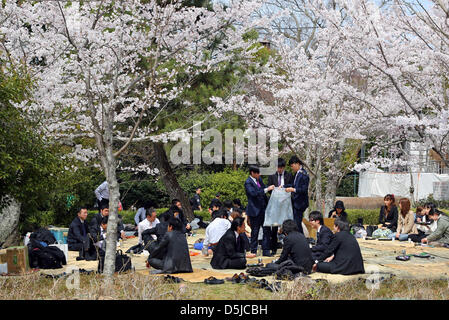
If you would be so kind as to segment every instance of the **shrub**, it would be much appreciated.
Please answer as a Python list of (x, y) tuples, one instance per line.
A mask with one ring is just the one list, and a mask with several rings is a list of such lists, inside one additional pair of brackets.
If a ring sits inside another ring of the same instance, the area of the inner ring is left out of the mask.
[(346, 209), (345, 211), (347, 212), (348, 216), (348, 220), (350, 224), (356, 224), (358, 219), (359, 218), (363, 218), (363, 224), (376, 225), (378, 224), (379, 214), (379, 212), (380, 208), (378, 209), (369, 209), (371, 210), (363, 209)]

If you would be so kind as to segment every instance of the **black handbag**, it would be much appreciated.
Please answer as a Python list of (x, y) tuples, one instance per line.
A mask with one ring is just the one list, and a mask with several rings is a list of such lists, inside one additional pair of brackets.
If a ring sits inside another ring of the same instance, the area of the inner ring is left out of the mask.
[[(132, 266), (131, 259), (128, 255), (124, 254), (123, 254), (122, 250), (117, 250), (116, 254), (115, 267), (115, 271), (116, 273), (120, 273), (125, 272), (132, 269)], [(101, 255), (100, 253), (99, 260), (98, 269), (98, 273), (103, 273), (104, 268), (104, 264), (105, 254), (103, 250)]]

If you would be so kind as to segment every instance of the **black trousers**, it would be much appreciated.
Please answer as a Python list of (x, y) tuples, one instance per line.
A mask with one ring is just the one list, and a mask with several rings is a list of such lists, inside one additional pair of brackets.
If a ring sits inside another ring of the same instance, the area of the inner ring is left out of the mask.
[(273, 253), (276, 253), (278, 245), (278, 228), (277, 226), (275, 227), (271, 227), (270, 238), (270, 248)]
[(69, 243), (68, 246), (68, 250), (71, 251), (80, 251), (84, 249), (84, 244), (82, 243)]
[(317, 272), (326, 273), (331, 273), (331, 268), (332, 262), (319, 262), (317, 265)]
[(299, 232), (303, 234), (304, 234), (302, 226), (303, 215), (305, 210), (306, 209), (302, 210), (302, 209), (300, 210), (296, 208), (293, 205), (293, 214), (294, 220), (296, 223), (298, 227)]
[(226, 269), (245, 269), (247, 263), (246, 258), (242, 257), (243, 258), (229, 259), (227, 261), (227, 265)]
[(262, 227), (263, 234), (262, 245), (262, 249), (264, 254), (269, 253), (270, 247), (270, 234), (271, 232), (270, 227), (263, 227), (265, 217), (265, 213), (254, 216), (248, 217), (250, 222), (251, 231), (251, 235), (250, 244), (251, 253), (257, 253), (258, 245), (258, 239), (260, 227)]
[(418, 234), (409, 234), (409, 237), (408, 238), (412, 240), (414, 242), (421, 242), (421, 240), (425, 238), (427, 235), (423, 232), (419, 230), (418, 229)]
[(164, 265), (164, 260), (156, 258), (150, 258), (148, 261), (151, 267), (156, 268), (154, 269), (162, 270)]

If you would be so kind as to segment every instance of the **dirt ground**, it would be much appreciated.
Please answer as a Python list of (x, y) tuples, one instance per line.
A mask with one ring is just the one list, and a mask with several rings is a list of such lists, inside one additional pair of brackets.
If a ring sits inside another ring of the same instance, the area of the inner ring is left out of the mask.
[[(348, 280), (371, 277), (375, 274), (384, 276), (388, 278), (393, 276), (405, 279), (449, 279), (449, 249), (417, 245), (409, 242), (369, 240), (358, 239), (362, 252), (366, 273), (361, 275), (353, 275), (349, 276), (314, 273), (309, 276), (312, 280), (324, 279), (332, 283), (340, 283)], [(193, 244), (200, 238), (204, 237), (204, 229), (200, 229), (196, 235), (187, 238), (189, 245), (190, 252), (200, 254), (190, 257), (194, 273), (173, 274), (186, 281), (198, 283), (211, 276), (221, 279), (232, 276), (246, 270), (214, 270), (210, 265), (211, 256), (207, 257), (202, 256), (200, 251), (193, 249)], [(97, 270), (98, 261), (76, 261), (79, 252), (69, 252), (68, 264), (63, 269), (39, 271), (46, 274), (58, 274), (68, 271), (75, 266), (87, 270)], [(149, 274), (151, 270), (146, 267), (147, 257), (143, 254), (130, 254), (136, 273), (152, 276), (162, 276)], [(404, 254), (411, 254), (429, 253), (431, 258), (412, 257), (409, 261), (397, 261), (395, 257)], [(123, 240), (121, 248), (124, 252), (138, 242), (137, 238)], [(280, 256), (280, 249), (276, 257), (262, 257), (263, 263), (268, 263)], [(256, 263), (259, 257), (248, 259), (248, 264)], [(268, 276), (267, 281), (274, 281), (273, 276)]]

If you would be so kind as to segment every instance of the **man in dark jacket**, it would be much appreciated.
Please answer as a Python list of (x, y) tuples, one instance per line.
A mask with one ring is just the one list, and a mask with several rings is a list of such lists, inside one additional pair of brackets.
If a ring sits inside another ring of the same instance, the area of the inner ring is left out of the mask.
[[(286, 184), (288, 185), (293, 183), (293, 177), (291, 173), (285, 171), (286, 161), (282, 158), (278, 158), (277, 172), (272, 175), (268, 176), (268, 185), (273, 185), (276, 187), (280, 187)], [(278, 227), (276, 226), (271, 227), (270, 242), (271, 254), (274, 255), (276, 254), (278, 245)], [(271, 195), (271, 190), (270, 193)]]
[(220, 239), (214, 250), (213, 256), (211, 260), (211, 266), (215, 269), (246, 269), (245, 245), (244, 240), (241, 235), (245, 232), (245, 227), (244, 218), (238, 217), (232, 221), (231, 226)]
[[(150, 266), (161, 271), (163, 273), (189, 273), (193, 271), (190, 258), (188, 245), (185, 234), (181, 231), (182, 227), (180, 220), (175, 218), (170, 218), (168, 222), (168, 227), (167, 232), (159, 244), (154, 250), (148, 261)], [(161, 258), (156, 258), (153, 256), (161, 257), (161, 252), (166, 252), (165, 256)]]
[(280, 264), (287, 260), (291, 260), (298, 266), (303, 267), (306, 273), (310, 273), (313, 265), (313, 261), (312, 254), (307, 241), (304, 235), (299, 232), (296, 222), (293, 220), (289, 219), (284, 221), (281, 231), (285, 235), (283, 249), (280, 258), (274, 263)]
[(314, 265), (313, 270), (319, 272), (326, 273), (347, 275), (354, 274), (364, 273), (364, 266), (360, 248), (358, 243), (354, 236), (349, 231), (349, 223), (341, 218), (337, 218), (334, 223), (335, 237), (331, 244), (326, 251), (324, 255), (326, 258), (324, 262), (320, 262)]
[[(168, 229), (168, 222), (169, 218), (168, 217), (167, 221), (163, 221), (159, 223), (154, 227), (150, 229), (148, 229), (142, 232), (142, 237), (144, 244), (144, 249), (148, 251), (150, 253), (150, 257), (153, 258), (158, 258), (158, 256), (155, 256), (153, 252), (156, 248), (161, 242)], [(165, 256), (165, 252), (161, 251), (159, 251), (160, 255), (159, 254), (159, 258), (161, 258)], [(155, 241), (151, 235), (155, 235), (157, 239)]]
[(324, 225), (324, 220), (322, 214), (318, 211), (312, 211), (309, 216), (309, 221), (312, 227), (317, 230), (317, 238), (316, 245), (311, 248), (313, 260), (316, 262), (321, 262), (325, 259), (324, 255), (331, 243), (334, 238), (334, 234), (329, 228)]
[(294, 219), (297, 224), (299, 232), (303, 234), (302, 222), (303, 218), (304, 211), (308, 208), (309, 204), (308, 195), (309, 177), (306, 171), (303, 167), (302, 161), (296, 156), (291, 156), (293, 157), (289, 160), (289, 164), (295, 173), (294, 179), (292, 184), (284, 184), (285, 191), (292, 192), (292, 197), (293, 215)]
[[(266, 193), (274, 189), (274, 185), (266, 187), (261, 178), (259, 168), (255, 166), (251, 166), (249, 169), (250, 175), (244, 183), (245, 191), (247, 196), (248, 202), (246, 214), (248, 218), (251, 229), (251, 238), (250, 243), (251, 253), (256, 254), (257, 252), (259, 229), (263, 226), (265, 217), (265, 211), (268, 201)], [(271, 256), (270, 247), (270, 236), (271, 232), (270, 227), (263, 227), (263, 233), (262, 248), (264, 256)]]
[(88, 214), (87, 212), (87, 208), (82, 207), (78, 212), (76, 218), (72, 222), (69, 227), (67, 239), (68, 249), (70, 251), (80, 251), (80, 256), (84, 256), (82, 253), (88, 250), (90, 245), (90, 240), (88, 235), (89, 233), (89, 228), (86, 219)]
[[(100, 212), (95, 215), (90, 222), (89, 226), (89, 230), (92, 235), (98, 233), (100, 226), (103, 217), (109, 216), (109, 207), (107, 206), (103, 206), (100, 208)], [(124, 226), (123, 224), (121, 215), (118, 215), (119, 220), (117, 226), (117, 239), (121, 238), (124, 239), (125, 237)]]

